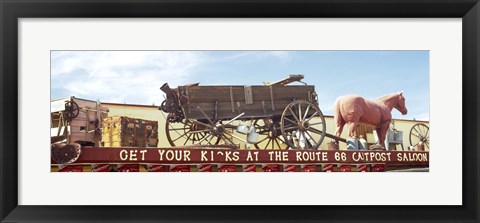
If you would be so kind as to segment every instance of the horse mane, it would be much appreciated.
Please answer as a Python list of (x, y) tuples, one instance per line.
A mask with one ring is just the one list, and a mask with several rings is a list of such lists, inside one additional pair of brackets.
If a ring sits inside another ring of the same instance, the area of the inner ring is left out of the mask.
[(387, 101), (387, 100), (392, 98), (396, 96), (398, 96), (399, 93), (390, 93), (392, 94), (388, 94), (377, 98), (376, 100), (383, 101)]

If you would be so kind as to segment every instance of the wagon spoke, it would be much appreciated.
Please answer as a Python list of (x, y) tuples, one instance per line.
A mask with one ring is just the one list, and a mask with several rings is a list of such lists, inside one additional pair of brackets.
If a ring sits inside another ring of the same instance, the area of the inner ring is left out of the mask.
[(268, 148), (269, 145), (272, 140), (272, 139), (269, 138), (269, 142), (268, 140), (266, 147), (265, 145), (265, 148)]
[(421, 136), (422, 134), (419, 132), (420, 131), (415, 128), (414, 130), (417, 132), (417, 136)]
[[(212, 143), (211, 142), (214, 136), (212, 135), (210, 135), (206, 138), (205, 143), (207, 145), (212, 145)], [(199, 144), (201, 144), (200, 142)]]
[(186, 132), (184, 133), (174, 140), (172, 141), (174, 142), (186, 135), (187, 133)]
[(278, 147), (278, 149), (281, 149), (281, 147), (278, 141), (279, 140), (275, 140), (274, 138), (274, 140)]
[(188, 142), (190, 138), (193, 134), (189, 134), (183, 145), (185, 146), (187, 142)]
[(277, 138), (279, 140), (284, 144), (286, 144), (286, 142), (282, 139), (281, 139), (279, 135)]
[(315, 139), (312, 137), (308, 131), (305, 131), (305, 133), (309, 136), (311, 140), (315, 142), (315, 145), (312, 145), (314, 148), (317, 147), (316, 143), (317, 143)]
[(309, 109), (311, 105), (309, 104), (306, 109), (305, 113), (302, 119), (302, 120), (306, 120), (305, 119), (308, 113)]
[(199, 107), (201, 106), (197, 106), (197, 108), (204, 116), (212, 125), (213, 126), (215, 126), (214, 122), (210, 119), (210, 117), (203, 111), (204, 110)]
[(420, 128), (422, 129), (422, 133), (425, 137), (427, 134), (427, 130), (429, 129), (424, 128)]
[(199, 144), (200, 144), (207, 139), (211, 137), (209, 136), (213, 136), (214, 135), (209, 135), (201, 139), (198, 143)]
[(187, 133), (201, 133), (208, 132), (211, 130), (205, 129), (203, 130), (198, 130), (190, 131)]
[(303, 141), (304, 146), (303, 148), (304, 150), (307, 146), (308, 148), (308, 140), (305, 135), (303, 131), (299, 131), (299, 143)]
[(297, 122), (296, 122), (286, 117), (284, 117), (284, 119), (296, 125), (299, 123)]
[(203, 137), (198, 133), (193, 134), (194, 137), (192, 139), (192, 144), (195, 144), (196, 141), (198, 141), (203, 138), (207, 136), (205, 134)]
[(214, 144), (214, 145), (218, 145), (220, 142), (221, 137), (217, 136), (216, 139), (215, 143)]
[(257, 142), (256, 144), (258, 144), (270, 138), (266, 137), (265, 138)]
[(298, 111), (299, 113), (298, 114), (300, 115), (298, 116), (301, 121), (302, 119), (301, 107), (301, 103), (298, 103)]
[(318, 123), (313, 123), (309, 125), (311, 126), (322, 124), (325, 124), (322, 122), (316, 122)]
[(224, 142), (226, 146), (227, 145), (229, 144), (229, 142), (227, 142), (225, 138), (221, 136), (217, 136), (218, 141), (220, 141), (220, 140)]
[(428, 136), (424, 138), (424, 142), (429, 142), (429, 136)]
[(193, 120), (193, 122), (194, 122), (208, 128), (213, 128), (213, 126), (211, 125), (209, 125), (205, 123), (201, 122), (197, 120)]
[(311, 120), (313, 118), (318, 114), (318, 111), (314, 111), (316, 112), (314, 113), (306, 120), (304, 121), (308, 121), (307, 122)]
[(292, 107), (288, 107), (288, 109), (291, 113), (297, 122), (298, 124), (300, 122), (298, 118), (295, 114), (291, 108)]
[(229, 142), (230, 142), (231, 145), (234, 146), (236, 145), (232, 140), (226, 137), (225, 136), (225, 135), (220, 136), (225, 139)]
[(294, 126), (290, 127), (284, 128), (285, 131), (296, 130), (299, 128), (297, 126)]
[(263, 130), (256, 132), (259, 134), (264, 134), (269, 132), (268, 128), (267, 130)]
[(185, 130), (190, 128), (170, 128), (169, 131), (172, 131)]

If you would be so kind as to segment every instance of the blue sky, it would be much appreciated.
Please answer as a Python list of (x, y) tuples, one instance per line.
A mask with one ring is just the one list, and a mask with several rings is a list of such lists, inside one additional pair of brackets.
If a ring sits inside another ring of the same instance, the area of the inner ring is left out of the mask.
[(425, 120), (429, 120), (429, 51), (423, 51), (51, 51), (51, 97), (54, 99), (71, 96), (105, 102), (137, 104), (158, 105), (163, 101), (163, 95), (159, 88), (166, 81), (173, 87), (184, 84), (198, 82), (202, 85), (261, 85), (265, 81), (277, 81), (291, 74), (304, 74), (304, 82), (316, 86), (320, 108), (325, 115), (332, 115), (333, 103), (337, 97), (348, 94), (356, 94), (371, 99), (387, 94), (403, 90), (406, 98), (406, 103), (409, 113), (403, 117), (397, 110), (392, 112), (393, 118)]

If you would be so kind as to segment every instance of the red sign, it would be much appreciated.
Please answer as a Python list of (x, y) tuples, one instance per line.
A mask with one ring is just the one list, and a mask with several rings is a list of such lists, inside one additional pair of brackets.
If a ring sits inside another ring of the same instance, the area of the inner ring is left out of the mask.
[(409, 151), (380, 151), (358, 150), (354, 151), (350, 150), (234, 150), (228, 149), (195, 147), (181, 148), (141, 148), (85, 147), (76, 163), (141, 163), (164, 164), (209, 164), (214, 163), (235, 165), (236, 164), (275, 164), (279, 163), (294, 164), (328, 164), (332, 163), (345, 164), (378, 163), (409, 165), (429, 165), (429, 152)]

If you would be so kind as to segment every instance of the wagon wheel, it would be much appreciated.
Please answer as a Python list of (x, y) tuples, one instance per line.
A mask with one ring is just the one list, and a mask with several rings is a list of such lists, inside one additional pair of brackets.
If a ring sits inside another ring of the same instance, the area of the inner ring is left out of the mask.
[(323, 141), (325, 137), (326, 125), (324, 117), (318, 106), (310, 102), (299, 100), (291, 103), (284, 109), (281, 118), (281, 130), (283, 137), (288, 145), (292, 148), (297, 149), (317, 149)]
[(51, 157), (56, 163), (61, 164), (66, 164), (75, 162), (80, 156), (81, 152), (81, 145), (77, 143), (72, 143), (68, 144), (64, 143), (58, 143), (54, 144), (51, 144)]
[(426, 125), (422, 123), (417, 123), (411, 128), (409, 138), (411, 147), (412, 146), (416, 146), (421, 142), (424, 144), (427, 149), (429, 149), (429, 127)]
[(208, 122), (202, 124), (206, 129), (202, 131), (207, 132), (207, 137), (202, 141), (208, 141), (216, 138), (217, 144), (214, 145), (221, 145), (233, 148), (240, 148), (241, 142), (246, 143), (248, 142), (241, 138), (234, 133), (237, 127), (236, 123), (238, 119), (244, 115), (244, 112), (229, 120), (224, 120), (214, 121), (205, 113), (201, 107), (197, 106), (197, 109), (201, 112)]
[(77, 103), (73, 101), (66, 101), (65, 104), (65, 110), (64, 112), (66, 120), (70, 122), (71, 121), (78, 116), (80, 110)]
[(258, 119), (253, 122), (253, 126), (258, 134), (259, 134), (259, 138), (258, 142), (254, 144), (256, 149), (288, 149), (288, 144), (284, 140), (281, 132), (279, 123), (268, 118), (264, 119)]
[[(166, 136), (168, 141), (171, 146), (182, 146), (197, 145), (202, 140), (206, 137), (207, 133), (203, 132), (205, 128), (201, 125), (191, 120), (183, 120), (180, 122), (173, 122), (167, 119), (165, 127)], [(208, 144), (210, 141), (205, 141), (204, 143)]]
[(171, 146), (188, 146), (192, 145), (207, 146), (223, 146), (235, 148), (239, 148), (240, 142), (247, 142), (234, 134), (237, 127), (234, 123), (238, 116), (230, 121), (222, 121), (222, 120), (214, 122), (209, 119), (205, 120), (199, 120), (189, 119), (178, 122), (171, 122), (167, 120), (166, 127), (167, 138)]

